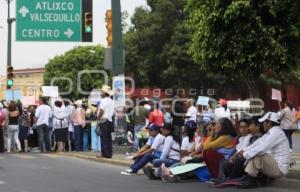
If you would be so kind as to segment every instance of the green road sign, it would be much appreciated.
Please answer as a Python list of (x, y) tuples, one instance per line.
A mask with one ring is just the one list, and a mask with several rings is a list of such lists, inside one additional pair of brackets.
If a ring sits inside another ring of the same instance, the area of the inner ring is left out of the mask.
[(82, 0), (17, 0), (16, 9), (16, 40), (19, 41), (82, 41)]

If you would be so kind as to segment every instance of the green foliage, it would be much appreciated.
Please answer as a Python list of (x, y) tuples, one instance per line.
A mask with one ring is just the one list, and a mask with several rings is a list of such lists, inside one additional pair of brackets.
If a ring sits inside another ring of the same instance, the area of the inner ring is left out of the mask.
[[(80, 85), (77, 85), (79, 80), (77, 80), (79, 72), (86, 70), (104, 70), (103, 66), (104, 58), (104, 48), (99, 46), (89, 46), (83, 47), (79, 46), (67, 52), (63, 55), (57, 56), (50, 60), (46, 67), (46, 71), (44, 75), (44, 85), (51, 85), (51, 81), (54, 81), (53, 85), (59, 86), (59, 92), (67, 92), (71, 89), (71, 93), (67, 95), (62, 95), (65, 97), (78, 99), (87, 96), (79, 90), (78, 90), (77, 86), (80, 86), (82, 90), (86, 92), (90, 92), (94, 88), (99, 88), (102, 84), (104, 80), (103, 76), (98, 74), (91, 74), (86, 73), (81, 76)], [(65, 79), (69, 79), (72, 82), (70, 86), (70, 82)]]
[(191, 32), (186, 28), (185, 23), (186, 15), (184, 11), (186, 0), (147, 0), (148, 8), (142, 7), (136, 8), (134, 16), (131, 18), (132, 26), (126, 34), (124, 39), (126, 51), (126, 73), (133, 76), (138, 86), (158, 86), (162, 88), (188, 88), (194, 86), (201, 86), (199, 81), (205, 79), (204, 73), (194, 62), (187, 52), (190, 46), (191, 40)]
[(237, 79), (247, 85), (250, 91), (255, 87), (261, 74), (278, 76), (278, 74), (286, 74), (291, 72), (294, 68), (299, 66), (300, 52), (300, 2), (292, 0), (193, 0), (188, 0), (186, 10), (189, 16), (187, 23), (192, 33), (192, 43), (189, 52), (193, 58), (199, 65), (203, 69), (215, 72), (221, 72), (230, 79)]

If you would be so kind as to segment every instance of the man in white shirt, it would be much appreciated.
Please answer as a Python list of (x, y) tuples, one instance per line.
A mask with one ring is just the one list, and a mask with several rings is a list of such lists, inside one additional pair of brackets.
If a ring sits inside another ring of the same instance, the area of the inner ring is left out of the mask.
[(258, 121), (263, 123), (266, 134), (257, 140), (251, 145), (245, 149), (239, 152), (240, 156), (246, 159), (246, 166), (245, 171), (248, 175), (241, 183), (238, 187), (244, 189), (249, 188), (253, 188), (257, 187), (257, 178), (260, 173), (270, 178), (280, 178), (288, 173), (288, 168), (290, 161), (290, 157), (289, 144), (284, 132), (279, 126), (279, 118), (277, 114), (272, 112), (268, 112)]
[(101, 156), (105, 158), (112, 158), (112, 132), (114, 132), (114, 126), (112, 118), (114, 114), (114, 105), (113, 101), (110, 97), (112, 94), (111, 88), (107, 85), (103, 85), (101, 91), (101, 96), (102, 98), (98, 109), (97, 116), (97, 117), (99, 121), (101, 133), (100, 135), (101, 147)]
[[(53, 117), (52, 116), (52, 112), (51, 108), (47, 103), (47, 101), (45, 97), (40, 97), (40, 99), (41, 105), (37, 107), (35, 114), (37, 127), (38, 138), (40, 151), (42, 152), (46, 150), (46, 152), (50, 152), (51, 150), (50, 146), (50, 142), (48, 134), (49, 130), (49, 118)], [(45, 150), (44, 147), (44, 142), (45, 144)]]
[(185, 122), (189, 121), (193, 121), (196, 122), (197, 116), (197, 109), (193, 104), (193, 102), (190, 98), (187, 102), (187, 108), (188, 106), (187, 112), (185, 116)]
[(219, 107), (215, 109), (214, 114), (215, 120), (217, 120), (221, 118), (226, 118), (230, 119), (231, 117), (230, 111), (227, 106), (227, 100), (223, 99), (220, 99), (218, 103), (219, 103), (220, 106)]

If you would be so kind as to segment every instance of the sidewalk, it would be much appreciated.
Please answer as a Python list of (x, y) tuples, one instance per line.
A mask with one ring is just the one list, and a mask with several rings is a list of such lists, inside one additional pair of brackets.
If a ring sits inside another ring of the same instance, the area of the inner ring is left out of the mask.
[(112, 159), (111, 157), (111, 159), (99, 157), (100, 153), (94, 152), (68, 152), (64, 153), (61, 153), (66, 156), (70, 156), (85, 159), (99, 162), (112, 164), (115, 165), (123, 166), (127, 167), (131, 165), (133, 161), (126, 158), (127, 156), (124, 154), (114, 154)]

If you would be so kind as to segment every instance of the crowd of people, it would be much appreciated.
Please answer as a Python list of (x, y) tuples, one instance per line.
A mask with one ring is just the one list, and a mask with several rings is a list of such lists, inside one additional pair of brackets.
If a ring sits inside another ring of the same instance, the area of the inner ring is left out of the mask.
[[(199, 174), (206, 173), (208, 181), (214, 186), (219, 186), (225, 182), (234, 180), (239, 188), (248, 188), (257, 187), (259, 182), (279, 178), (287, 174), (290, 163), (290, 153), (292, 149), (292, 133), (297, 130), (300, 117), (300, 113), (295, 110), (290, 102), (286, 101), (284, 109), (277, 112), (269, 112), (261, 116), (246, 115), (242, 116), (232, 115), (225, 99), (220, 99), (216, 108), (212, 106), (210, 102), (205, 106), (195, 106), (192, 99), (181, 100), (178, 96), (174, 96), (174, 102), (168, 103), (162, 103), (157, 99), (150, 100), (146, 98), (139, 100), (135, 106), (124, 109), (123, 114), (125, 120), (127, 136), (127, 144), (132, 146), (133, 152), (131, 157), (134, 161), (132, 165), (121, 173), (125, 175), (136, 174), (141, 168), (150, 179), (161, 179), (166, 182), (175, 182), (181, 179), (193, 178)], [(111, 88), (103, 84), (101, 91), (101, 102), (92, 104), (88, 101), (79, 100), (72, 102), (60, 99), (50, 100), (45, 97), (40, 97), (40, 104), (36, 106), (22, 106), (21, 102), (12, 101), (8, 103), (1, 101), (0, 106), (0, 151), (10, 153), (12, 150), (16, 152), (24, 152), (35, 151), (39, 152), (88, 151), (101, 151), (101, 157), (112, 158), (113, 152), (112, 148), (113, 144), (112, 134), (116, 126), (116, 117)], [(173, 172), (172, 169), (188, 166), (195, 163), (201, 165), (201, 169), (199, 168), (179, 174)]]
[[(131, 119), (133, 126), (131, 135), (135, 135), (133, 146), (136, 152), (132, 154), (133, 164), (128, 168), (120, 173), (124, 175), (130, 175), (135, 174), (142, 169), (145, 175), (152, 179), (161, 179), (166, 182), (177, 182), (181, 179), (194, 178), (198, 173), (208, 175), (206, 181), (210, 182), (213, 187), (222, 187), (233, 184), (239, 188), (252, 188), (269, 183), (268, 181), (282, 177), (288, 173), (288, 168), (290, 165), (290, 152), (292, 152), (292, 134), (297, 128), (300, 118), (299, 114), (287, 100), (284, 109), (277, 112), (269, 112), (261, 116), (257, 116), (245, 115), (238, 118), (232, 115), (225, 99), (220, 99), (218, 107), (215, 110), (211, 105), (195, 107), (190, 99), (185, 102), (176, 102), (172, 112), (168, 107), (164, 108), (160, 107), (158, 102), (153, 102), (149, 111), (148, 102), (142, 102), (137, 106), (133, 108)], [(206, 167), (194, 170), (189, 170), (188, 165), (198, 163)], [(142, 138), (140, 132), (147, 130), (149, 137), (145, 143), (138, 141), (146, 139)], [(186, 168), (187, 173), (174, 173), (171, 171), (178, 167)]]
[[(72, 102), (68, 100), (63, 100), (58, 98), (54, 99), (44, 97), (40, 97), (38, 106), (23, 106), (20, 101), (11, 101), (7, 104), (4, 100), (0, 104), (0, 151), (10, 153), (12, 150), (16, 152), (45, 152), (82, 151), (86, 151), (90, 150), (97, 151), (101, 151), (101, 156), (108, 158), (112, 157), (112, 133), (114, 129), (112, 118), (114, 111), (113, 102), (111, 98), (112, 91), (109, 86), (104, 85), (101, 90), (101, 103), (93, 104), (79, 100)], [(97, 135), (95, 129), (99, 126), (101, 133)]]

